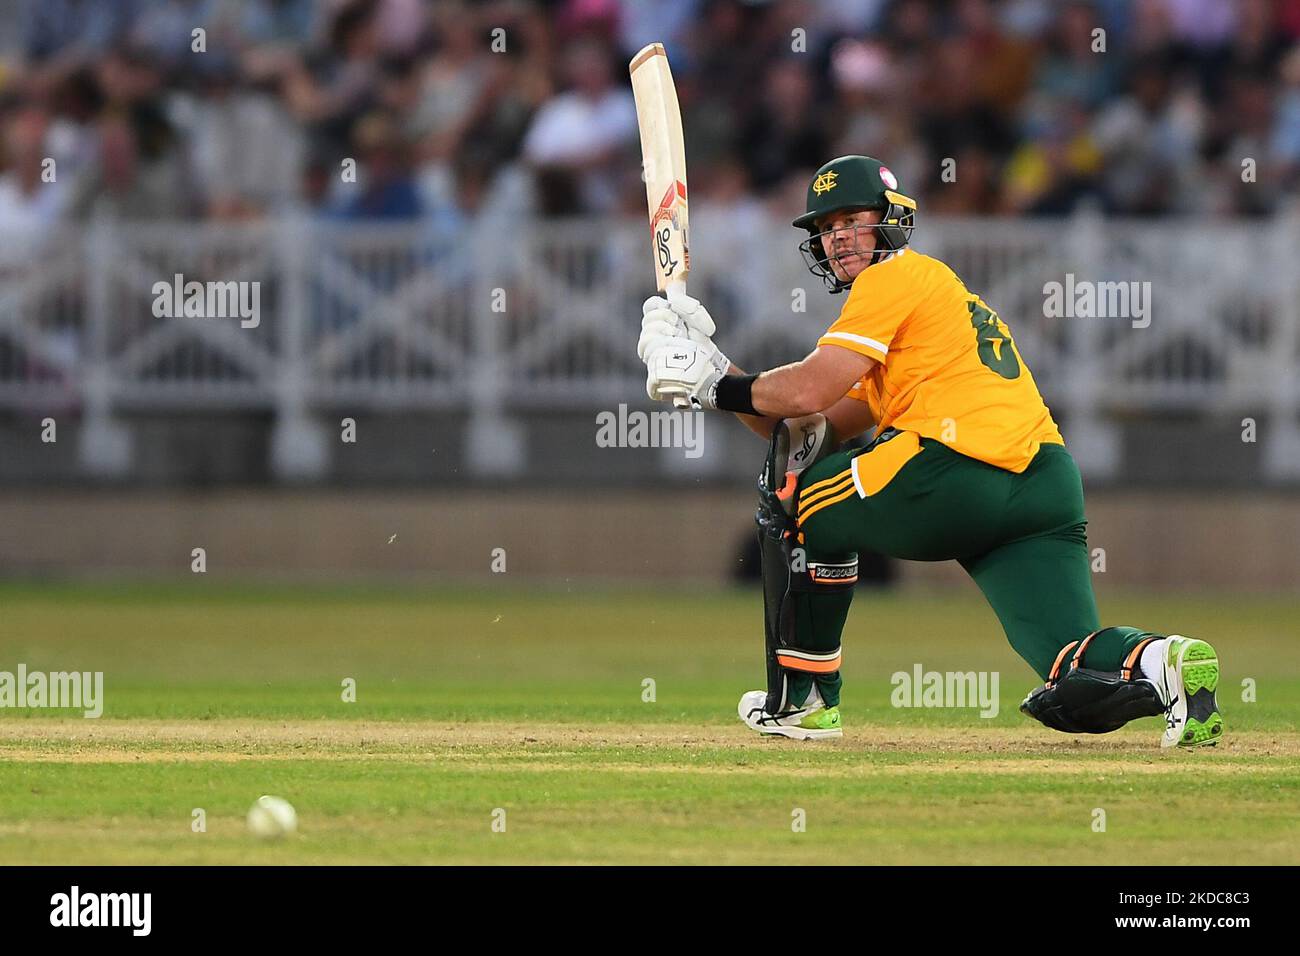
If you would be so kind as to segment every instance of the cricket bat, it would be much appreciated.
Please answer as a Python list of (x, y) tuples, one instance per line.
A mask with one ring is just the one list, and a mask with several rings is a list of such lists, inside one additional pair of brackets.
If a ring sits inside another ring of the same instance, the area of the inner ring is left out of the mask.
[[(686, 164), (680, 110), (666, 52), (661, 43), (651, 43), (638, 52), (629, 65), (639, 128), (651, 237), (651, 244), (657, 288), (671, 302), (686, 295), (686, 279), (690, 269)], [(679, 396), (674, 403), (685, 408), (690, 402)]]

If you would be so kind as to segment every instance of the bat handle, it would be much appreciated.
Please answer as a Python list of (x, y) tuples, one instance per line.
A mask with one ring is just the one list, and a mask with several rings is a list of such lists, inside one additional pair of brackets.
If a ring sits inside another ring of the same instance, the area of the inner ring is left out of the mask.
[(686, 287), (686, 283), (684, 279), (671, 279), (666, 282), (664, 289), (665, 296), (669, 302), (671, 307), (687, 297)]

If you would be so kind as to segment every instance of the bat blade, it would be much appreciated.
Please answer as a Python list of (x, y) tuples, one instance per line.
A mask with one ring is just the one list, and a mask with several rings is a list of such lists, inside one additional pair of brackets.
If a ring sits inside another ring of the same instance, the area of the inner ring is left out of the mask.
[(657, 288), (671, 299), (685, 293), (685, 282), (690, 269), (686, 164), (680, 110), (666, 53), (661, 43), (650, 43), (630, 61), (629, 68), (638, 119), (651, 237), (651, 244)]

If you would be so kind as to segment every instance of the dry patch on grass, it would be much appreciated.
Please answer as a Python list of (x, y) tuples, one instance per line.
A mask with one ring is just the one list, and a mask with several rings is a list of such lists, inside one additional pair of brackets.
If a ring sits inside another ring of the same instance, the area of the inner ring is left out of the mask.
[[(278, 760), (443, 760), (466, 766), (507, 757), (538, 757), (537, 769), (561, 769), (566, 757), (610, 751), (609, 767), (634, 768), (637, 749), (656, 750), (658, 758), (644, 769), (659, 771), (672, 769), (671, 751), (724, 748), (766, 756), (786, 753), (802, 756), (820, 752), (900, 759), (899, 772), (940, 772), (977, 767), (993, 772), (1034, 773), (1071, 766), (1093, 769), (1115, 757), (1134, 773), (1164, 773), (1184, 770), (1190, 758), (1208, 770), (1219, 756), (1259, 758), (1300, 758), (1300, 733), (1268, 731), (1230, 734), (1218, 747), (1196, 753), (1159, 751), (1153, 731), (1124, 731), (1102, 737), (1064, 737), (1036, 728), (858, 728), (838, 741), (803, 742), (757, 737), (741, 726), (704, 727), (654, 723), (580, 727), (556, 723), (480, 722), (476, 723), (223, 720), (48, 720), (0, 721), (0, 757), (15, 761), (104, 763)], [(716, 768), (718, 772), (744, 771), (744, 764)], [(572, 765), (590, 770), (601, 764), (585, 760)], [(702, 766), (695, 760), (680, 767), (699, 773)]]

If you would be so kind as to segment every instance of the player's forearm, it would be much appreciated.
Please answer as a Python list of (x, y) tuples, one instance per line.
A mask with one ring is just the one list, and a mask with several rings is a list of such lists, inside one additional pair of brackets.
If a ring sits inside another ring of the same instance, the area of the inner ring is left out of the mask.
[(825, 410), (823, 414), (834, 429), (834, 433), (838, 441), (845, 441), (856, 437), (877, 424), (876, 420), (868, 404), (853, 397), (845, 396)]
[(800, 417), (824, 411), (843, 393), (831, 393), (818, 382), (808, 369), (806, 361), (783, 366), (761, 373), (753, 383), (751, 395), (753, 408), (765, 417), (775, 420)]
[[(836, 346), (819, 346), (803, 360), (758, 374), (744, 374), (732, 363), (726, 375), (711, 380), (709, 404), (720, 409), (740, 413), (746, 425), (761, 435), (770, 435), (773, 424), (783, 419), (797, 418), (825, 412), (846, 397), (853, 384), (869, 373), (877, 362), (871, 357), (849, 349)], [(851, 424), (856, 425), (860, 415), (850, 415)]]

